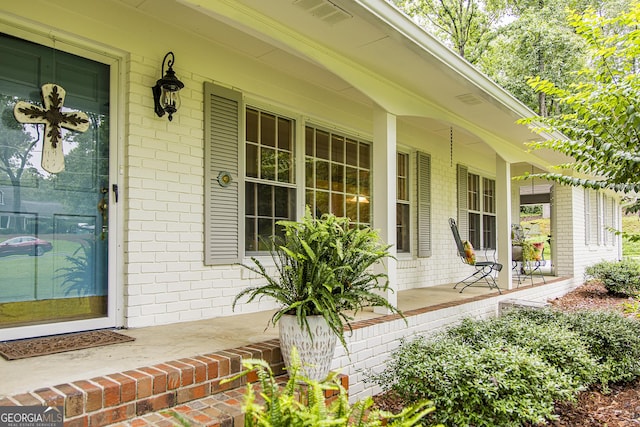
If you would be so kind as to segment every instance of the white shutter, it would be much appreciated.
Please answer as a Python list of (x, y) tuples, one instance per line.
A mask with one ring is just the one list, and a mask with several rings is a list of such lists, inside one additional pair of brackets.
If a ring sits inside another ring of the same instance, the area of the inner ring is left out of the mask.
[(421, 152), (417, 152), (417, 208), (418, 252), (418, 257), (427, 257), (431, 256), (431, 165), (431, 160), (428, 154)]
[(467, 240), (469, 236), (468, 205), (468, 167), (458, 164), (457, 167), (457, 194), (458, 198), (457, 205), (457, 223), (460, 236), (462, 240)]
[[(242, 118), (242, 98), (241, 93), (209, 83), (205, 83), (204, 111), (205, 151), (205, 194), (204, 219), (205, 249), (204, 261), (206, 265), (215, 265), (236, 263), (241, 261), (240, 228), (240, 186), (244, 180), (241, 174), (239, 158)], [(219, 182), (220, 175), (228, 174), (231, 178), (229, 185)]]

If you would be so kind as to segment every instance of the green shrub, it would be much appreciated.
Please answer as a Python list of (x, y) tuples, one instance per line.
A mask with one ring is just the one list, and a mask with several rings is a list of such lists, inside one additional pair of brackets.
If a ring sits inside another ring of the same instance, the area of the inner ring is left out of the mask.
[(569, 377), (572, 383), (572, 387), (580, 387), (584, 388), (595, 381), (598, 368), (598, 364), (595, 358), (589, 351), (579, 334), (569, 329), (568, 322), (560, 315), (555, 314), (552, 310), (533, 310), (519, 309), (512, 310), (502, 317), (483, 321), (465, 321), (459, 326), (451, 328), (448, 332), (449, 336), (457, 337), (461, 339), (475, 347), (495, 345), (495, 341), (504, 341), (509, 344), (521, 348), (538, 356), (544, 361)]
[(446, 336), (441, 336), (434, 340), (419, 338), (412, 341), (404, 341), (392, 355), (385, 371), (377, 375), (369, 374), (368, 380), (377, 384), (386, 391), (392, 390), (406, 401), (411, 402), (431, 398), (438, 409), (434, 416), (437, 421), (450, 426), (519, 426), (526, 422), (537, 423), (553, 418), (554, 402), (571, 400), (578, 391), (569, 378), (534, 354), (516, 346), (497, 340), (491, 345), (475, 347), (461, 339)]
[[(248, 384), (244, 399), (245, 427), (379, 427), (385, 425), (392, 427), (409, 427), (426, 425), (421, 421), (435, 409), (431, 401), (424, 400), (408, 406), (398, 414), (373, 409), (374, 400), (370, 397), (350, 405), (348, 401), (348, 394), (335, 374), (324, 382), (310, 380), (300, 375), (300, 361), (297, 351), (293, 347), (291, 356), (292, 360), (288, 380), (283, 384), (279, 383), (267, 362), (257, 359), (244, 359), (242, 363), (246, 370), (222, 383), (233, 381), (253, 371), (257, 373), (261, 390), (258, 397), (253, 384)], [(338, 395), (332, 403), (328, 404), (324, 394), (326, 390), (338, 390)]]
[(625, 297), (634, 297), (640, 294), (640, 263), (634, 260), (628, 259), (614, 262), (608, 261), (600, 262), (591, 266), (586, 269), (586, 274), (602, 282), (608, 292), (614, 295)]
[(595, 311), (585, 310), (566, 315), (572, 328), (581, 336), (589, 351), (593, 355), (600, 366), (597, 380), (605, 387), (610, 383), (633, 380), (640, 375), (640, 322), (634, 319), (626, 318), (621, 314), (613, 311)]
[(429, 340), (422, 337), (409, 341), (403, 341), (387, 362), (386, 370), (378, 374), (367, 374), (366, 381), (378, 384), (384, 391), (392, 391), (408, 403), (431, 398), (439, 409), (433, 416), (437, 421), (453, 426), (514, 426), (534, 424), (553, 418), (554, 403), (573, 400), (579, 391), (594, 384), (600, 384), (605, 391), (610, 383), (631, 380), (640, 376), (640, 322), (613, 311), (583, 311), (568, 313), (550, 309), (513, 309), (501, 317), (485, 320), (466, 320)]

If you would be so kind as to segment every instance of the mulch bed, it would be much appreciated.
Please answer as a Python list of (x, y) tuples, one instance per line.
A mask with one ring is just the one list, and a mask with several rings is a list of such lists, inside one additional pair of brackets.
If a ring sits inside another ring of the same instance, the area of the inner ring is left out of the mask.
[[(596, 388), (580, 393), (576, 404), (560, 404), (556, 406), (556, 413), (559, 418), (555, 421), (547, 423), (549, 427), (640, 427), (640, 379), (630, 383), (611, 385), (609, 393), (603, 393)], [(610, 309), (623, 312), (623, 304), (632, 300), (609, 295), (604, 287), (599, 282), (589, 282), (560, 298), (550, 301), (551, 305), (562, 310), (571, 311), (589, 309)], [(402, 409), (404, 403), (390, 392), (373, 397), (377, 407), (393, 412), (397, 412)]]
[(64, 352), (132, 341), (136, 339), (134, 338), (108, 330), (99, 330), (94, 331), (66, 334), (38, 338), (0, 342), (0, 355), (7, 360), (12, 360), (21, 359), (44, 355)]

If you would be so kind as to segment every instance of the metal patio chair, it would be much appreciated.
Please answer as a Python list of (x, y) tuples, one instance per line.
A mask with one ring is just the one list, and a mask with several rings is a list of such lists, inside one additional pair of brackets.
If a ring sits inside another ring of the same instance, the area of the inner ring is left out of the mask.
[(475, 271), (469, 276), (455, 284), (454, 289), (459, 285), (463, 285), (460, 291), (461, 294), (466, 288), (483, 280), (487, 284), (490, 289), (497, 289), (500, 294), (502, 293), (495, 280), (495, 275), (502, 269), (503, 265), (495, 261), (477, 261), (474, 250), (470, 242), (461, 240), (455, 219), (449, 217), (449, 223), (456, 245), (458, 253), (463, 263), (475, 267)]
[(545, 247), (544, 242), (539, 242), (533, 243), (535, 251), (538, 256), (534, 259), (524, 259), (524, 253), (523, 244), (527, 237), (524, 229), (518, 224), (512, 224), (512, 268), (515, 274), (519, 287), (528, 276), (532, 286), (534, 283), (533, 276), (536, 272), (546, 285), (546, 281), (542, 269), (546, 262), (544, 255)]

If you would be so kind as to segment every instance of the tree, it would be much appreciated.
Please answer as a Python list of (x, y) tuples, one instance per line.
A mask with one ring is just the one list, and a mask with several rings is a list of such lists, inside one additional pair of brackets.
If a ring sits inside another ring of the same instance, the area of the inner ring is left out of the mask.
[[(566, 110), (562, 114), (548, 117), (531, 117), (521, 121), (540, 133), (552, 135), (550, 139), (531, 144), (534, 149), (547, 148), (571, 157), (574, 161), (559, 166), (561, 170), (572, 170), (583, 176), (552, 172), (535, 175), (563, 184), (598, 189), (610, 189), (628, 194), (637, 194), (640, 190), (640, 66), (637, 59), (640, 55), (640, 1), (635, 0), (628, 11), (612, 18), (599, 16), (594, 9), (589, 9), (583, 14), (573, 13), (569, 14), (569, 22), (586, 44), (587, 64), (573, 75), (573, 82), (563, 89), (553, 82), (539, 77), (530, 78), (528, 82), (534, 90), (539, 91), (552, 98)], [(640, 210), (640, 202), (636, 202), (631, 210)]]
[(487, 0), (483, 2), (479, 0), (392, 0), (395, 4), (416, 20), (420, 26), (425, 27), (439, 37), (462, 57), (473, 63), (477, 62), (493, 36), (492, 27), (500, 17), (500, 9), (494, 6), (495, 0)]
[(571, 72), (578, 70), (584, 63), (584, 49), (583, 42), (566, 22), (566, 1), (560, 2), (537, 0), (527, 5), (522, 3), (506, 8), (514, 19), (502, 28), (499, 33), (491, 42), (478, 63), (479, 67), (499, 84), (540, 115), (547, 116), (558, 108), (553, 98), (548, 99), (544, 93), (533, 90), (527, 83), (528, 78), (536, 76), (556, 82), (561, 87), (569, 83)]

